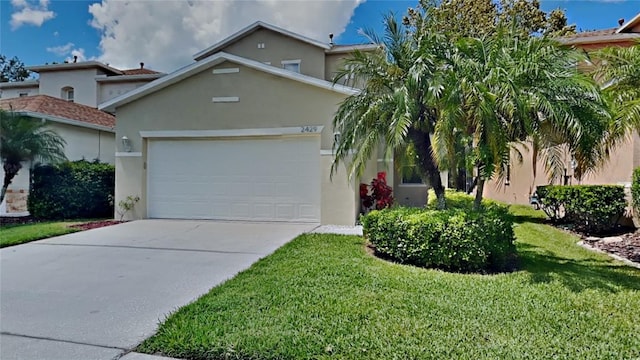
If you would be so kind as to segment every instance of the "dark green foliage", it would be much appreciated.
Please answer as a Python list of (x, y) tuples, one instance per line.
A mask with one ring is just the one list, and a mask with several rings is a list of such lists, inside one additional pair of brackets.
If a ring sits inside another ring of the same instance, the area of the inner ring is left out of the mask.
[(626, 206), (624, 187), (611, 185), (582, 185), (568, 186), (550, 185), (536, 188), (541, 202), (542, 208), (552, 221), (573, 224), (576, 230), (588, 233), (602, 233), (612, 229), (623, 214)]
[(440, 211), (436, 210), (408, 208), (398, 208), (372, 212), (362, 218), (365, 235), (374, 246), (378, 254), (399, 262), (418, 266), (464, 272), (495, 271), (509, 270), (515, 255), (513, 220), (506, 207), (493, 203), (486, 203), (480, 211), (472, 211), (473, 198), (467, 195), (455, 195), (455, 200), (446, 204), (451, 209)]
[(59, 165), (42, 165), (35, 168), (32, 173), (32, 182), (28, 202), (29, 211), (33, 216), (43, 219), (104, 218), (113, 217), (114, 209), (111, 199), (114, 193), (115, 179), (115, 169), (113, 165), (96, 162), (82, 161), (67, 162)]
[(634, 169), (633, 173), (631, 190), (633, 207), (636, 212), (640, 211), (640, 167), (635, 169)]

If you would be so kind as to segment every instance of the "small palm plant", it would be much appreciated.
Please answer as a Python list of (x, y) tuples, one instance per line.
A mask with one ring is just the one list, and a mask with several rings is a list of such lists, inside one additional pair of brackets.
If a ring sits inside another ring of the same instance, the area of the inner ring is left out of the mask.
[(14, 178), (22, 168), (22, 163), (28, 161), (32, 162), (37, 161), (41, 162), (54, 163), (66, 160), (64, 152), (65, 141), (62, 137), (52, 130), (48, 128), (46, 123), (42, 121), (10, 112), (0, 110), (0, 156), (2, 163), (4, 172), (4, 176), (2, 188), (0, 192), (0, 203), (3, 201), (8, 187)]

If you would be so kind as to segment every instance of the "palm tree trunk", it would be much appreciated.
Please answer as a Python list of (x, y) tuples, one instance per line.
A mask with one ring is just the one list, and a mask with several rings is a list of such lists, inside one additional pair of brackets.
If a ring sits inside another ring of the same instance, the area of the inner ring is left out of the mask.
[(446, 209), (444, 186), (443, 187), (439, 169), (433, 158), (431, 140), (428, 132), (425, 132), (411, 127), (408, 134), (416, 150), (418, 161), (418, 168), (422, 176), (426, 176), (430, 185), (434, 190), (437, 200), (437, 209)]
[(479, 175), (477, 179), (477, 185), (473, 209), (476, 210), (480, 210), (482, 203), (483, 195), (483, 191), (485, 183), (485, 179), (481, 176)]
[(0, 191), (0, 202), (1, 204), (4, 200), (6, 192), (13, 179), (17, 174), (22, 167), (21, 163), (4, 162), (3, 169), (5, 174), (2, 188)]

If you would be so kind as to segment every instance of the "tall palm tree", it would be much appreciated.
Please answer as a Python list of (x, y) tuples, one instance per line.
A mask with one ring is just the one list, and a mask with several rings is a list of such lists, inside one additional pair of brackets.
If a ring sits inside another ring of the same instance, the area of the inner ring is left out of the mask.
[(485, 181), (495, 176), (502, 177), (511, 161), (510, 155), (516, 145), (530, 140), (533, 144), (535, 158), (540, 154), (547, 159), (552, 174), (559, 165), (558, 148), (564, 148), (577, 159), (576, 173), (581, 174), (597, 167), (607, 158), (608, 150), (604, 141), (609, 135), (610, 115), (596, 83), (588, 76), (578, 72), (575, 65), (580, 58), (579, 54), (548, 39), (539, 37), (519, 38), (506, 29), (500, 29), (494, 34), (480, 38), (463, 38), (456, 43), (447, 70), (446, 82), (441, 99), (441, 114), (436, 124), (434, 146), (437, 154), (451, 158), (456, 139), (461, 136), (470, 137), (471, 155), (477, 172), (476, 209), (481, 203)]
[(22, 162), (28, 161), (57, 162), (65, 160), (64, 147), (66, 143), (63, 138), (52, 130), (48, 129), (46, 123), (32, 118), (17, 115), (12, 112), (7, 112), (0, 110), (0, 157), (2, 162), (4, 173), (4, 179), (0, 195), (0, 203), (3, 201), (8, 187), (14, 178), (22, 167)]
[(335, 154), (332, 172), (336, 170), (340, 162), (348, 162), (350, 174), (361, 175), (374, 152), (383, 142), (387, 158), (406, 153), (410, 147), (416, 154), (415, 164), (418, 173), (434, 190), (438, 199), (438, 207), (445, 208), (444, 191), (438, 167), (432, 152), (431, 138), (437, 117), (436, 100), (441, 89), (439, 77), (443, 64), (441, 60), (448, 43), (435, 33), (416, 34), (400, 23), (390, 14), (385, 17), (384, 37), (380, 38), (371, 31), (363, 31), (372, 43), (381, 45), (380, 50), (373, 52), (354, 52), (334, 78), (334, 82), (353, 77), (356, 82), (364, 84), (360, 92), (345, 99), (340, 105), (333, 120), (334, 129), (342, 135), (334, 146)]

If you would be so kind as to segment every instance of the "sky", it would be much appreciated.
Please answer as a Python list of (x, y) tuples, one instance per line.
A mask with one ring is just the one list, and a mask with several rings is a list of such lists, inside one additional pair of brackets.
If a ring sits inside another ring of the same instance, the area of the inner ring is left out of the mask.
[[(333, 33), (337, 44), (360, 43), (364, 41), (357, 31), (362, 28), (381, 29), (382, 16), (390, 11), (402, 16), (408, 7), (415, 7), (417, 0), (172, 0), (65, 0), (0, 0), (0, 54), (10, 57), (16, 56), (28, 66), (68, 60), (78, 55), (79, 61), (92, 60), (102, 61), (118, 68), (135, 68), (143, 61), (146, 68), (168, 72), (190, 63), (194, 53), (206, 48), (236, 31), (258, 20), (264, 21), (328, 43), (328, 34)], [(541, 8), (546, 11), (558, 8), (564, 9), (570, 24), (576, 24), (580, 31), (617, 27), (618, 18), (629, 20), (640, 13), (640, 0), (541, 0)]]

